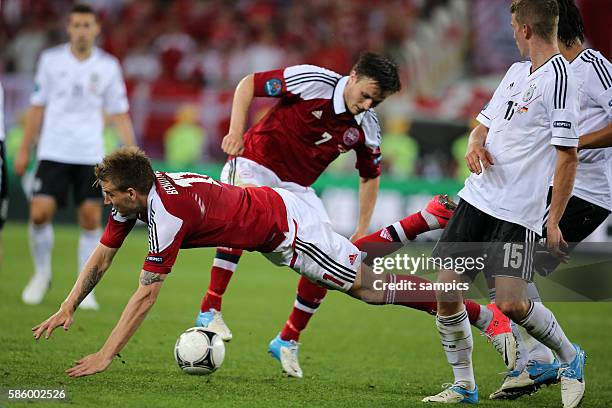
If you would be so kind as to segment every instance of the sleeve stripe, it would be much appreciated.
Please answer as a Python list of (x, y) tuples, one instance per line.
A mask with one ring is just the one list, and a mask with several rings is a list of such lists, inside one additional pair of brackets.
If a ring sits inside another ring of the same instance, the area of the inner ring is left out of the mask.
[(563, 69), (564, 75), (565, 84), (563, 93), (563, 97), (562, 108), (565, 109), (567, 96), (567, 92), (568, 76), (567, 72), (566, 63), (559, 61), (560, 64)]
[(554, 109), (565, 109), (566, 96), (567, 92), (567, 72), (563, 63), (559, 59), (555, 59), (552, 61), (556, 76), (555, 81), (555, 96)]
[(301, 76), (298, 78), (291, 79), (285, 81), (287, 86), (291, 86), (299, 84), (309, 80), (310, 79), (319, 79), (328, 83), (335, 85), (338, 81), (337, 79), (331, 79), (328, 77), (323, 75), (315, 74), (310, 74), (312, 75), (307, 75)]
[(299, 78), (305, 76), (314, 75), (322, 77), (326, 77), (331, 80), (336, 81), (340, 79), (338, 78), (323, 72), (312, 71), (308, 71), (310, 72), (305, 72), (285, 77), (285, 81), (288, 82)]
[(149, 224), (149, 235), (150, 253), (159, 253), (159, 243), (156, 224), (154, 220), (155, 212), (152, 207), (153, 202), (152, 199), (150, 203)]
[(485, 117), (486, 119), (491, 120), (488, 116), (483, 113), (485, 111), (481, 111), (480, 114), (481, 115)]
[(297, 89), (301, 85), (312, 82), (321, 82), (326, 84), (332, 87), (332, 88), (335, 87), (335, 83), (331, 83), (327, 80), (319, 79), (308, 79), (301, 82), (287, 85), (287, 90), (291, 92), (292, 92)]
[(603, 77), (607, 80), (608, 84), (612, 85), (612, 77), (604, 63), (602, 58), (598, 58), (595, 54), (593, 54), (591, 50), (588, 50), (586, 54), (590, 57), (594, 59), (597, 63), (601, 70)]
[(609, 73), (606, 68), (601, 62), (600, 60), (593, 55), (589, 55), (587, 51), (588, 57), (584, 55), (580, 57), (583, 61), (592, 65), (605, 91), (612, 86), (612, 78), (609, 79)]

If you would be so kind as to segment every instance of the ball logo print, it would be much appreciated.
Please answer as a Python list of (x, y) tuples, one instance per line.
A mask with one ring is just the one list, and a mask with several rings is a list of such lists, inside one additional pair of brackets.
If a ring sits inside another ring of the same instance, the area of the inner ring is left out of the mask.
[(175, 359), (180, 369), (187, 374), (200, 375), (205, 375), (210, 374), (220, 368), (223, 363), (225, 355), (225, 346), (223, 341), (217, 333), (211, 330), (201, 327), (193, 327), (181, 334), (176, 343), (174, 351)]
[(355, 144), (359, 139), (359, 130), (355, 128), (349, 128), (344, 132), (343, 139), (343, 143), (347, 146), (351, 146)]

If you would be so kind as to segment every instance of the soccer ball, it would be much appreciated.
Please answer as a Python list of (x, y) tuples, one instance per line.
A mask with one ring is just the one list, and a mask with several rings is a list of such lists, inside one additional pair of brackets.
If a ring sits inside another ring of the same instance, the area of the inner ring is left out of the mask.
[(201, 375), (206, 375), (215, 371), (222, 365), (225, 355), (225, 346), (223, 341), (217, 333), (208, 329), (201, 327), (193, 327), (181, 334), (176, 343), (174, 351), (175, 359), (182, 371), (188, 374)]

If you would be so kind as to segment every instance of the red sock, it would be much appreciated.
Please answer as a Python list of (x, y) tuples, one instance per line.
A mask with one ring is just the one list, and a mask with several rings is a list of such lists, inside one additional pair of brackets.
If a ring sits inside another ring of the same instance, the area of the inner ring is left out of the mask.
[(382, 257), (392, 253), (398, 250), (409, 241), (414, 239), (417, 235), (430, 230), (428, 225), (419, 211), (389, 226), (364, 237), (354, 242), (354, 243), (361, 251), (365, 252), (369, 255), (364, 259), (364, 263), (371, 265), (373, 257)]
[(202, 300), (200, 309), (203, 313), (211, 309), (221, 311), (221, 307), (222, 297), (236, 268), (243, 250), (239, 249), (226, 248), (218, 247), (211, 271), (211, 276), (208, 289)]
[(471, 300), (467, 299), (468, 300), (464, 300), (464, 302), (470, 323), (473, 325), (475, 323), (479, 316), (481, 308), (481, 305)]
[(290, 340), (298, 341), (301, 331), (305, 329), (309, 321), (319, 306), (326, 294), (327, 290), (302, 276), (299, 281), (297, 290), (297, 294), (293, 309), (280, 334), (280, 338), (287, 341)]
[[(392, 290), (386, 289), (384, 292), (385, 303), (390, 304), (400, 305), (423, 311), (433, 315), (437, 313), (437, 302), (434, 290)], [(418, 288), (419, 283), (431, 283), (427, 279), (414, 275), (403, 275), (387, 274), (384, 281), (388, 283), (409, 282), (414, 282), (413, 287)], [(479, 317), (481, 305), (467, 298), (464, 302), (469, 319), (471, 324), (474, 324)]]

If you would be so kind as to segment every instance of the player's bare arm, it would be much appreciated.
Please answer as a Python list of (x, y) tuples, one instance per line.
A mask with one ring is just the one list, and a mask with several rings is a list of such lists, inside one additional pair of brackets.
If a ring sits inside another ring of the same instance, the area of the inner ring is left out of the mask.
[(244, 149), (243, 136), (246, 127), (248, 116), (248, 112), (254, 96), (254, 75), (250, 74), (243, 78), (239, 83), (236, 88), (233, 99), (231, 116), (230, 121), (230, 128), (228, 134), (223, 138), (221, 147), (224, 152), (229, 155), (241, 155)]
[(16, 157), (14, 166), (15, 172), (18, 176), (23, 176), (28, 165), (31, 146), (33, 145), (39, 133), (43, 119), (45, 107), (32, 105), (27, 112), (26, 117), (23, 139)]
[(351, 237), (351, 241), (355, 241), (361, 238), (367, 234), (373, 212), (377, 199), (380, 182), (380, 178), (364, 178), (360, 178), (359, 191), (359, 216), (356, 230)]
[(577, 165), (578, 163), (577, 149), (573, 147), (568, 147), (556, 146), (557, 158), (549, 216), (547, 223), (547, 244), (548, 248), (551, 253), (564, 261), (568, 259), (567, 255), (563, 250), (567, 245), (559, 228), (559, 222), (565, 210), (568, 201), (572, 193)]
[(126, 113), (122, 113), (110, 115), (110, 120), (112, 124), (116, 130), (118, 134), (120, 139), (124, 146), (134, 146), (136, 145), (133, 127), (132, 122), (130, 118), (129, 113), (125, 112)]
[(584, 135), (580, 137), (578, 149), (591, 149), (612, 147), (612, 124), (607, 124), (609, 125), (597, 131), (592, 132)]
[(165, 279), (166, 275), (141, 270), (139, 286), (126, 305), (120, 319), (103, 346), (98, 352), (89, 355), (75, 362), (74, 366), (65, 371), (70, 377), (80, 377), (95, 374), (105, 370), (112, 362), (113, 357), (125, 346), (144, 320), (149, 311), (156, 301), (162, 284)]
[(67, 331), (72, 323), (75, 310), (82, 301), (93, 289), (101, 279), (105, 272), (110, 267), (113, 258), (117, 252), (117, 248), (109, 248), (102, 244), (99, 244), (87, 261), (76, 282), (68, 296), (61, 305), (58, 311), (43, 322), (31, 329), (34, 333), (34, 337), (37, 341), (46, 330), (45, 339), (49, 339), (55, 329), (61, 325)]
[(488, 128), (481, 124), (480, 124), (474, 128), (470, 134), (466, 153), (465, 157), (466, 163), (471, 172), (478, 174), (480, 174), (494, 164), (493, 159), (491, 155), (484, 146), (485, 144), (488, 132)]

